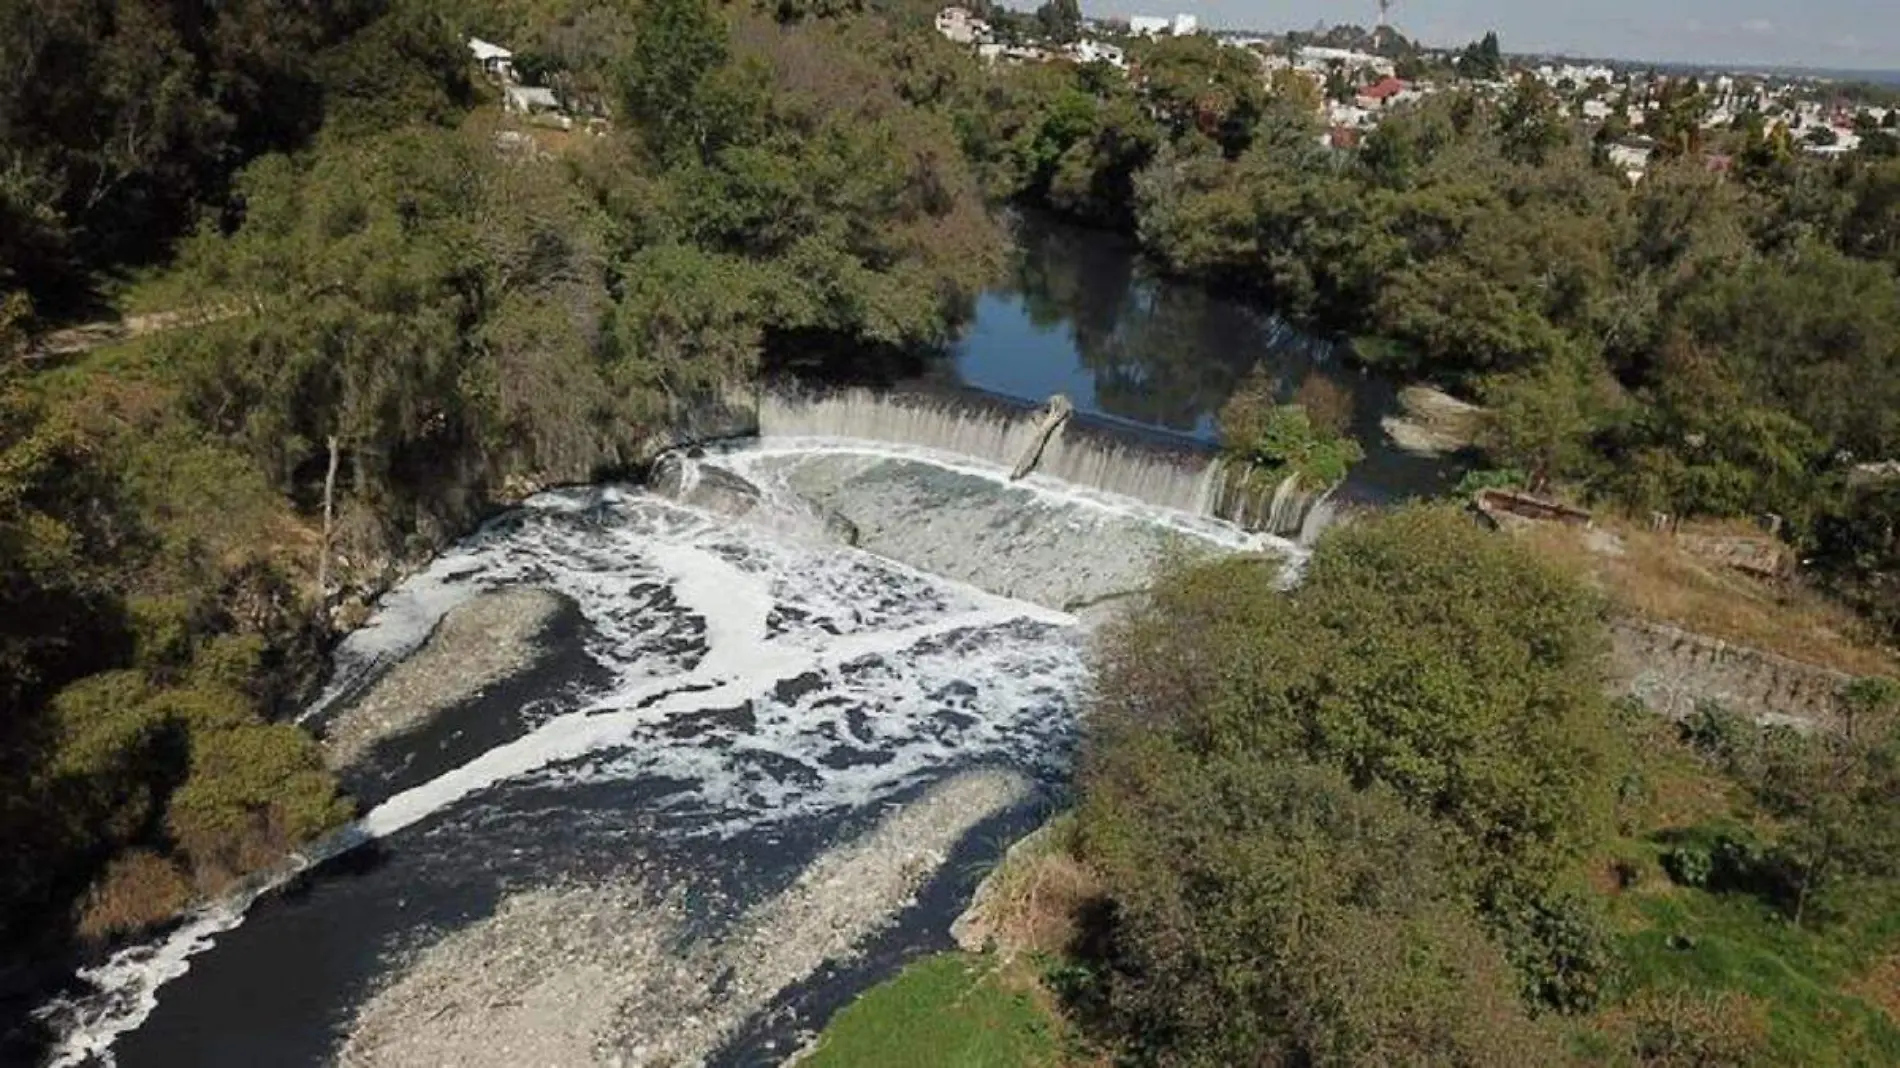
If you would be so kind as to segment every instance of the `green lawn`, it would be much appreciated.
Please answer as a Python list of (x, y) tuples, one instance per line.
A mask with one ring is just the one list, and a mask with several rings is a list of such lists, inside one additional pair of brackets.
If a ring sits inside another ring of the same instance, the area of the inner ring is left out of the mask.
[(996, 957), (949, 952), (915, 961), (895, 978), (871, 990), (836, 1016), (802, 1064), (819, 1068), (884, 1068), (901, 1065), (910, 1068), (1011, 1068), (1062, 1063), (1061, 1026), (1022, 987), (1006, 978)]

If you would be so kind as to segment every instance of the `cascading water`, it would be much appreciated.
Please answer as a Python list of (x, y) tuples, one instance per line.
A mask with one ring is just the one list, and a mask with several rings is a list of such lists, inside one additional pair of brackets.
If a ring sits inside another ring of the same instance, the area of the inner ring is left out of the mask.
[[(303, 1064), (398, 1064), (422, 1049), (460, 1063), (552, 1063), (667, 1054), (683, 1061), (767, 1056), (744, 1037), (796, 1028), (779, 1002), (827, 1012), (856, 989), (824, 985), (854, 953), (891, 954), (940, 936), (959, 895), (951, 847), (1022, 794), (1008, 783), (1061, 781), (1085, 675), (1080, 627), (1058, 608), (1104, 602), (1138, 587), (1157, 561), (1188, 553), (1270, 548), (1297, 564), (1298, 549), (1206, 519), (1034, 476), (1013, 484), (1002, 467), (856, 442), (811, 446), (770, 439), (716, 451), (678, 475), (686, 493), (755, 485), (759, 495), (739, 521), (618, 488), (549, 492), (483, 527), (382, 600), (374, 619), (341, 646), (334, 680), (307, 718), (320, 726), (428, 640), (446, 614), (490, 591), (536, 586), (568, 602), (580, 624), (531, 671), (447, 710), (416, 733), (386, 740), (354, 784), (366, 815), (247, 891), (188, 916), (169, 936), (130, 948), (80, 976), (95, 989), (52, 1001), (38, 1015), (58, 1036), (52, 1064)], [(857, 523), (869, 552), (826, 543), (820, 514)], [(854, 889), (835, 917), (813, 902), (826, 885)], [(458, 975), (483, 984), (495, 1003), (468, 1006)], [(670, 986), (629, 982), (627, 972), (685, 977)], [(687, 1039), (666, 1037), (688, 1015), (704, 1024)]]
[[(1238, 478), (1214, 451), (1194, 443), (1172, 443), (1111, 427), (1070, 421), (1047, 443), (1034, 470), (1062, 483), (1095, 489), (1168, 509), (1217, 518), (1276, 535), (1302, 534), (1309, 525), (1307, 516), (1320, 497), (1289, 478), (1268, 489), (1252, 479)], [(1036, 409), (970, 393), (931, 395), (850, 389), (817, 394), (767, 389), (759, 400), (758, 432), (762, 439), (851, 440), (910, 446), (966, 457), (1007, 468), (1016, 463), (1036, 439), (1040, 421)]]

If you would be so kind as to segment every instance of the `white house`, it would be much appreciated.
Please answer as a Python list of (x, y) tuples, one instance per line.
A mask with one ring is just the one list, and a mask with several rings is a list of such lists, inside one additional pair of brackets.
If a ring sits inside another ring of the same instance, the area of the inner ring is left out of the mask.
[(989, 25), (964, 7), (952, 6), (940, 10), (935, 19), (935, 26), (938, 32), (950, 41), (960, 44), (975, 44), (989, 39)]
[(511, 85), (506, 88), (504, 98), (505, 109), (510, 113), (528, 116), (551, 114), (559, 116), (563, 128), (570, 126), (572, 121), (565, 115), (561, 103), (552, 90), (546, 88)]
[(1189, 36), (1198, 32), (1198, 20), (1196, 16), (1191, 14), (1178, 14), (1173, 17), (1170, 30), (1174, 36)]
[(1326, 72), (1335, 62), (1349, 72), (1370, 71), (1382, 77), (1395, 73), (1395, 63), (1382, 57), (1350, 50), (1318, 46), (1305, 46), (1298, 50), (1296, 65), (1305, 70), (1320, 72)]
[(504, 83), (512, 82), (514, 76), (511, 51), (498, 45), (471, 36), (466, 44), (476, 60), (490, 76)]
[(1326, 122), (1329, 128), (1363, 128), (1371, 126), (1374, 114), (1371, 110), (1354, 104), (1330, 102), (1326, 105)]
[(1173, 23), (1168, 18), (1139, 15), (1129, 17), (1129, 22), (1131, 33), (1143, 36), (1159, 36), (1170, 32)]
[(1103, 62), (1118, 69), (1126, 69), (1124, 52), (1118, 46), (1105, 42), (1086, 38), (1072, 46), (1072, 54), (1079, 63)]
[(1608, 160), (1623, 171), (1632, 183), (1640, 181), (1645, 175), (1654, 153), (1654, 142), (1646, 138), (1626, 138), (1610, 145), (1607, 150)]

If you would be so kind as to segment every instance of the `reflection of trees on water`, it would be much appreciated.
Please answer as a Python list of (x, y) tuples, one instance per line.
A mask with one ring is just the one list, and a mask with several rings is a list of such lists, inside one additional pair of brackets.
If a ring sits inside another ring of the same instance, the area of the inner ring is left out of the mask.
[(1026, 219), (1021, 228), (1017, 284), (1030, 321), (1043, 330), (1067, 326), (1073, 333), (1081, 364), (1093, 374), (1099, 406), (1109, 415), (1191, 433), (1213, 417), (1256, 363), (1266, 362), (1289, 396), (1326, 356), (1327, 346), (1311, 341), (1270, 315), (1215, 297), (1197, 286), (1165, 284), (1146, 270), (1127, 245), (1099, 233)]

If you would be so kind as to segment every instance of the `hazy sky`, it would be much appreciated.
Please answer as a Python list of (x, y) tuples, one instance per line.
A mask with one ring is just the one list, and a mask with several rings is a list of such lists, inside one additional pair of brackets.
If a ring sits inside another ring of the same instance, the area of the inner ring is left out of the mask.
[[(1433, 44), (1461, 43), (1495, 27), (1507, 52), (1545, 51), (1622, 58), (1900, 70), (1900, 0), (1394, 0), (1392, 22), (1411, 36)], [(1089, 15), (1194, 13), (1208, 26), (1278, 30), (1308, 28), (1320, 21), (1372, 24), (1378, 15), (1375, 0), (1082, 0)]]

